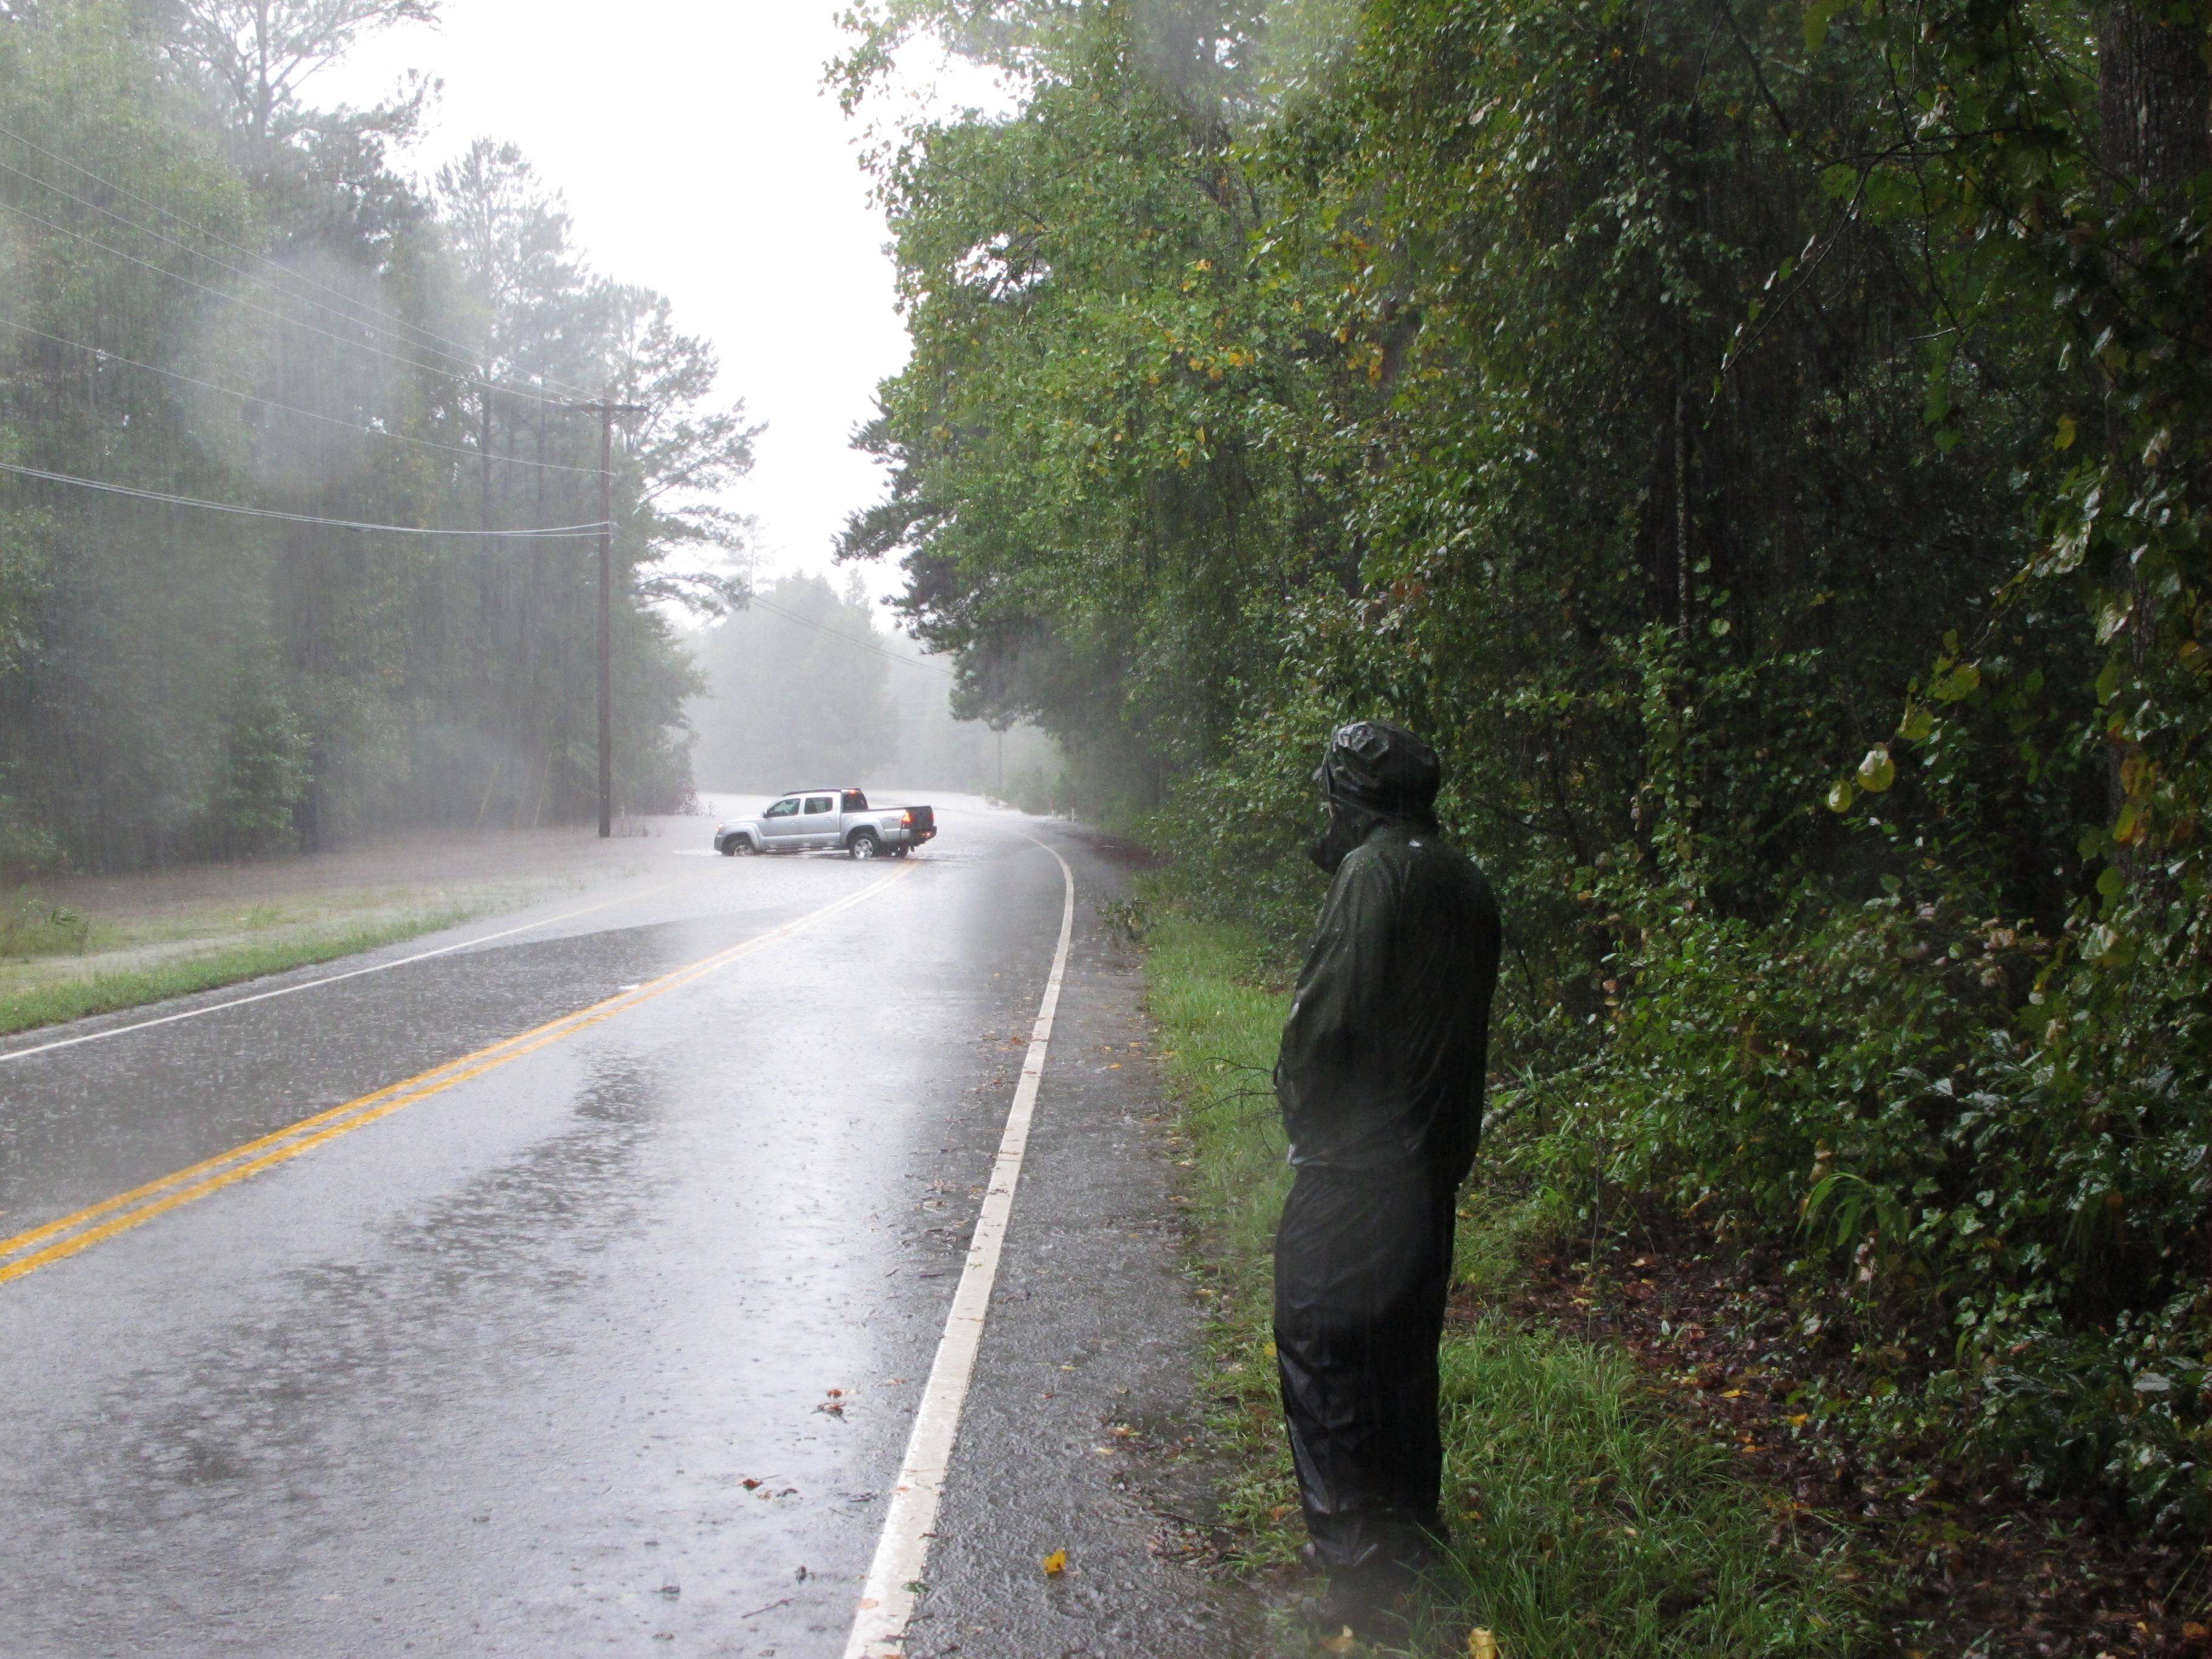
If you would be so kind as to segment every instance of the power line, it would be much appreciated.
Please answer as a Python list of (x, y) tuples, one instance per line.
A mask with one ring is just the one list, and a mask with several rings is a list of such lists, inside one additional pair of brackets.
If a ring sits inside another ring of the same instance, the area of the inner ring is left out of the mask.
[(144, 501), (246, 517), (367, 532), (489, 539), (543, 540), (596, 537), (607, 526), (605, 521), (516, 530), (443, 528), (346, 520), (188, 497), (0, 461), (0, 471)]
[[(474, 362), (474, 355), (458, 343), (395, 313), (386, 311), (309, 275), (283, 265), (270, 256), (240, 246), (192, 220), (110, 180), (2, 125), (0, 135), (61, 166), (88, 181), (143, 207), (210, 242), (266, 266), (279, 276), (327, 293), (362, 312), (410, 331), (450, 350), (449, 354), (463, 361)], [(589, 395), (581, 388), (541, 372), (539, 382), (579, 397)], [(114, 214), (106, 209), (72, 196), (69, 197), (123, 223), (156, 235), (161, 234)], [(61, 193), (58, 187), (21, 169), (9, 168)]]
[[(326, 422), (352, 431), (480, 461), (485, 452), (418, 437), (291, 405), (257, 394), (124, 356), (105, 348), (61, 337), (1, 316), (0, 325), (106, 360), (303, 418)], [(536, 460), (511, 455), (493, 458), (506, 465), (516, 465), (597, 477), (598, 468)]]
[(866, 641), (813, 619), (787, 610), (757, 594), (750, 598), (749, 605), (815, 630), (856, 648), (871, 652), (896, 664), (927, 671), (948, 678), (957, 678), (953, 672), (927, 661), (908, 657), (886, 649), (871, 641)]
[(14, 204), (0, 202), (0, 209), (195, 289), (279, 322), (411, 368), (430, 368), (447, 379), (487, 391), (565, 407), (568, 400), (561, 398), (443, 371), (360, 339), (351, 339), (198, 281), (185, 274), (116, 248), (75, 228), (44, 217)]

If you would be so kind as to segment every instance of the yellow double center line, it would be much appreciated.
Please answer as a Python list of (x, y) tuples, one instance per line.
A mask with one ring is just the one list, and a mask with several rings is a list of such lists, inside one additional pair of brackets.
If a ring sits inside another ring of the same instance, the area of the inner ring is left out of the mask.
[(910, 865), (821, 908), (594, 1004), (291, 1124), (217, 1155), (0, 1242), (0, 1284), (17, 1279), (300, 1155), (358, 1128), (661, 996), (855, 905), (913, 872)]

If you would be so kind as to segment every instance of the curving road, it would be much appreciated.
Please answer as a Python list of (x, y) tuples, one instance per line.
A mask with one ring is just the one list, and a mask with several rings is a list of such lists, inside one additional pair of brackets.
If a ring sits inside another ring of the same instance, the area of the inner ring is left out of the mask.
[[(673, 1653), (842, 1655), (1031, 1034), (1073, 879), (1077, 939), (1012, 1224), (908, 1654), (1209, 1654), (1238, 1650), (1243, 1612), (1160, 1550), (1172, 1451), (1194, 1351), (1130, 964), (1096, 930), (1093, 907), (1120, 879), (1111, 859), (1069, 828), (981, 810), (946, 811), (941, 839), (905, 863), (667, 856), (648, 877), (350, 963), (0, 1044), (0, 1646), (13, 1659), (104, 1656)], [(1036, 1561), (1067, 1547), (1071, 1571), (1048, 1580)]]

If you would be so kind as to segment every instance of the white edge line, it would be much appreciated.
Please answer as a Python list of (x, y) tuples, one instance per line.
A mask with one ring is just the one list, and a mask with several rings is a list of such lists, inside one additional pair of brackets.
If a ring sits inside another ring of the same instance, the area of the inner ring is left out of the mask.
[(0, 1064), (34, 1055), (167, 1024), (343, 981), (356, 977), (403, 967), (566, 921), (646, 896), (675, 884), (668, 883), (639, 894), (629, 895), (398, 959), (155, 1018), (23, 1048), (0, 1051)]
[(1052, 854), (1064, 876), (1064, 902), (1059, 940), (1028, 1050), (961, 1277), (917, 1413), (844, 1652), (844, 1659), (899, 1659), (915, 1606), (945, 1481), (980, 1344), (1022, 1164), (1069, 951), (1074, 915), (1074, 884), (1072, 869), (1056, 849), (1034, 837), (1026, 837)]

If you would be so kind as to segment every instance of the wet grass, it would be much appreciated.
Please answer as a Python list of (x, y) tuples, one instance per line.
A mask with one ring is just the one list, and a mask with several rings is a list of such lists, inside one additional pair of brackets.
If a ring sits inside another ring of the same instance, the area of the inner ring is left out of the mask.
[[(375, 949), (475, 919), (504, 904), (488, 901), (410, 912), (344, 927), (240, 941), (150, 963), (12, 987), (0, 983), (0, 1036), (216, 988)], [(264, 919), (262, 930), (277, 925)]]
[[(1739, 1474), (1731, 1451), (1667, 1414), (1626, 1354), (1499, 1316), (1468, 1316), (1448, 1330), (1443, 1354), (1446, 1501), (1455, 1565), (1420, 1611), (1409, 1652), (1466, 1654), (1471, 1628), (1492, 1630), (1504, 1659), (1839, 1659), (1875, 1647), (1844, 1559), (1800, 1544), (1775, 1518), (1788, 1507)], [(1289, 1179), (1267, 1078), (1289, 997), (1285, 970), (1246, 930), (1203, 924), (1170, 911), (1158, 915), (1147, 938), (1151, 1006), (1182, 1109), (1181, 1142), (1201, 1248), (1198, 1268), (1214, 1307), (1208, 1433), (1237, 1472), (1224, 1503), (1248, 1569), (1286, 1570), (1303, 1537), (1277, 1407), (1269, 1323), (1270, 1239)], [(1488, 1200), (1477, 1180), (1462, 1209), (1457, 1273), (1466, 1290), (1500, 1283), (1547, 1224), (1523, 1204)], [(1285, 1624), (1284, 1652), (1305, 1650)]]
[(1236, 1474), (1223, 1498), (1224, 1513), (1239, 1534), (1244, 1564), (1253, 1569), (1287, 1565), (1303, 1540), (1276, 1401), (1270, 1314), (1272, 1237), (1290, 1178), (1269, 1080), (1287, 989), (1268, 982), (1267, 963), (1253, 939), (1235, 930), (1200, 925), (1168, 912), (1147, 936), (1148, 1007), (1161, 1028), (1163, 1057), (1179, 1100), (1179, 1138), (1188, 1174), (1182, 1187), (1206, 1245), (1196, 1264), (1212, 1302), (1208, 1430)]
[(86, 951), (95, 930), (92, 920), (69, 907), (46, 901), (35, 895), (0, 890), (0, 958), (38, 957)]

